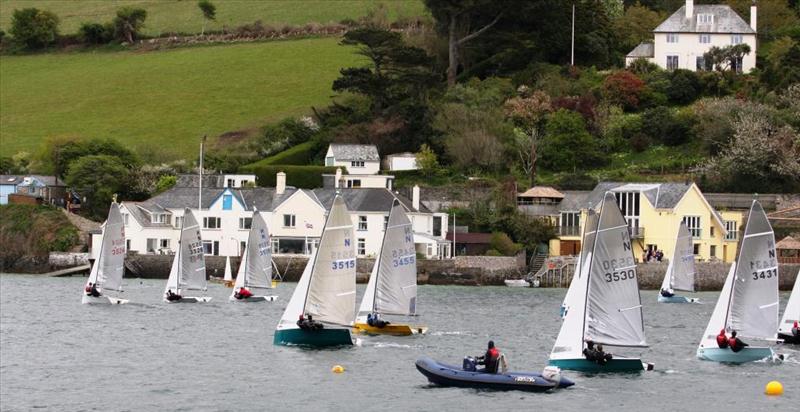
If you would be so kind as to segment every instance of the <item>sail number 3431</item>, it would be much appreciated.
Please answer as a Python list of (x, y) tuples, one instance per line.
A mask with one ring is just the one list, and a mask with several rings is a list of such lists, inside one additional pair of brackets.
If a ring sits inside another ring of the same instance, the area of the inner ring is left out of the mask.
[(778, 276), (778, 269), (776, 268), (773, 268), (764, 270), (758, 271), (756, 271), (752, 272), (752, 280), (767, 279)]

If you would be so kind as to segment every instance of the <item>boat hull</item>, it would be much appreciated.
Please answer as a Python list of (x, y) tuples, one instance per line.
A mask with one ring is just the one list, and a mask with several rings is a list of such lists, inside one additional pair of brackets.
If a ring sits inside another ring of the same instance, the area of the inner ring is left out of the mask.
[(432, 383), (440, 386), (455, 387), (464, 387), (494, 390), (517, 390), (535, 392), (543, 392), (557, 388), (565, 388), (575, 384), (568, 379), (561, 377), (559, 382), (549, 381), (537, 373), (517, 373), (495, 374), (476, 371), (466, 371), (458, 367), (440, 363), (424, 356), (416, 361), (416, 368), (421, 373)]
[(179, 300), (171, 301), (164, 299), (164, 302), (169, 303), (207, 303), (211, 301), (213, 297), (203, 296), (201, 297), (183, 297), (183, 298)]
[(504, 280), (504, 284), (509, 287), (531, 287), (531, 285), (527, 280), (521, 279), (506, 279), (508, 280)]
[(267, 296), (252, 296), (248, 298), (244, 299), (238, 299), (232, 296), (229, 297), (229, 300), (233, 302), (240, 302), (244, 303), (253, 302), (270, 302), (274, 301), (279, 297), (276, 295), (271, 295)]
[(276, 330), (273, 341), (274, 345), (296, 345), (316, 347), (327, 347), (353, 344), (352, 338), (349, 329), (335, 328), (327, 328), (311, 331), (297, 328), (295, 329), (286, 329)]
[(563, 370), (571, 370), (583, 372), (599, 373), (604, 372), (636, 372), (646, 370), (645, 364), (639, 358), (614, 358), (608, 361), (605, 365), (601, 365), (583, 358), (572, 358), (570, 359), (550, 359), (549, 365), (558, 367)]
[(780, 333), (779, 332), (778, 337), (778, 338), (783, 340), (784, 343), (793, 344), (800, 344), (800, 335), (797, 336), (788, 334)]
[(130, 300), (122, 299), (117, 297), (102, 295), (98, 297), (89, 296), (85, 294), (82, 297), (82, 304), (93, 304), (110, 305), (127, 304)]
[(424, 334), (427, 332), (428, 328), (424, 326), (415, 326), (404, 324), (396, 324), (392, 323), (382, 328), (371, 326), (365, 323), (355, 323), (354, 330), (360, 333), (373, 334), (379, 334), (397, 336), (407, 336), (417, 334)]
[(690, 298), (682, 296), (678, 296), (664, 297), (659, 294), (658, 299), (658, 303), (699, 303), (699, 299), (695, 298)]
[(770, 347), (746, 347), (737, 353), (727, 348), (698, 348), (697, 353), (698, 359), (725, 363), (744, 363), (751, 362), (773, 357), (774, 353)]

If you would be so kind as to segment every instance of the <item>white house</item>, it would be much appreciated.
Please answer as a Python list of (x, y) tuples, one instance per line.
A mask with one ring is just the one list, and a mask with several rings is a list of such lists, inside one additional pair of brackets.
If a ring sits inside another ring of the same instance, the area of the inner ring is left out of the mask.
[(415, 153), (405, 152), (403, 153), (398, 153), (386, 156), (384, 160), (384, 166), (385, 170), (394, 171), (416, 170), (419, 169), (416, 159)]
[(741, 72), (748, 72), (756, 66), (757, 7), (754, 2), (750, 9), (750, 24), (743, 19), (728, 5), (694, 5), (694, 0), (686, 0), (687, 3), (654, 29), (654, 42), (645, 42), (640, 44), (626, 56), (626, 66), (638, 59), (644, 58), (668, 70), (680, 69), (697, 70), (707, 70), (704, 54), (713, 46), (721, 48), (729, 45), (748, 44), (751, 51), (739, 61), (734, 63), (732, 69)]
[(341, 168), (337, 168), (336, 174), (323, 174), (323, 188), (384, 188), (392, 190), (395, 176), (391, 175), (373, 174), (343, 174)]
[[(126, 233), (126, 249), (139, 253), (174, 253), (178, 247), (179, 232), (185, 208), (190, 208), (200, 224), (205, 251), (209, 255), (238, 256), (243, 250), (255, 208), (262, 214), (269, 225), (274, 254), (309, 254), (318, 246), (326, 215), (338, 190), (344, 198), (355, 226), (357, 252), (359, 256), (375, 256), (380, 250), (384, 229), (393, 200), (398, 199), (405, 208), (413, 224), (417, 250), (428, 258), (450, 258), (450, 244), (444, 238), (448, 222), (446, 213), (433, 213), (419, 203), (419, 190), (415, 190), (416, 199), (410, 200), (385, 188), (338, 189), (328, 188), (310, 190), (287, 187), (285, 174), (279, 172), (275, 188), (226, 188), (212, 187), (203, 189), (202, 209), (198, 211), (198, 187), (175, 187), (144, 202), (125, 202), (121, 204)], [(92, 243), (100, 245), (99, 233)]]
[(325, 166), (344, 167), (348, 174), (357, 175), (373, 175), (378, 173), (380, 169), (380, 159), (376, 145), (342, 144), (330, 144), (325, 157)]

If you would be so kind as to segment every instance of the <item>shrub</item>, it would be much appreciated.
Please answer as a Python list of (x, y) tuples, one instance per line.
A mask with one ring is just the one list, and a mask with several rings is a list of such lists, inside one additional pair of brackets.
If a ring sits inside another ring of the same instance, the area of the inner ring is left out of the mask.
[(681, 69), (673, 71), (670, 81), (670, 86), (667, 91), (666, 94), (671, 103), (680, 104), (687, 104), (692, 102), (697, 98), (701, 88), (698, 75), (694, 72), (688, 70)]
[(109, 25), (105, 25), (98, 23), (83, 23), (79, 29), (79, 37), (83, 43), (94, 45), (109, 43), (113, 38), (114, 29)]
[(504, 256), (502, 253), (495, 249), (490, 249), (485, 252), (485, 256), (493, 256), (495, 257), (500, 256)]
[(305, 142), (309, 141), (319, 128), (312, 122), (299, 120), (292, 118), (286, 118), (276, 124), (270, 125), (264, 128), (263, 136), (260, 141), (260, 151), (263, 156), (269, 156), (282, 151), (289, 147)]
[(52, 44), (58, 38), (58, 30), (59, 18), (53, 13), (49, 11), (32, 8), (27, 8), (20, 10), (14, 10), (12, 17), (10, 33), (12, 34), (16, 42), (22, 44), (29, 49), (37, 49)]
[(691, 129), (694, 119), (690, 114), (675, 114), (670, 108), (661, 106), (646, 110), (642, 116), (642, 131), (650, 136), (655, 141), (663, 143), (669, 146), (676, 146), (684, 143), (690, 140), (691, 134)]
[(177, 176), (173, 175), (161, 175), (158, 179), (155, 190), (155, 194), (161, 193), (175, 186), (177, 182)]
[(87, 202), (82, 205), (82, 211), (95, 218), (104, 217), (114, 194), (126, 192), (132, 185), (129, 168), (117, 157), (106, 155), (86, 155), (70, 163), (64, 182), (86, 198)]
[(501, 232), (494, 232), (491, 237), (490, 242), (490, 246), (491, 250), (497, 251), (504, 256), (514, 256), (522, 247), (521, 245), (514, 243), (510, 237), (506, 234)]
[(645, 85), (641, 79), (629, 71), (623, 70), (609, 75), (604, 81), (602, 87), (602, 92), (603, 96), (609, 103), (622, 106), (625, 110), (636, 110), (639, 105), (640, 97)]
[(307, 165), (311, 163), (316, 153), (316, 146), (315, 142), (309, 141), (297, 145), (271, 156), (256, 162), (256, 164), (263, 165)]
[(147, 16), (146, 10), (138, 8), (124, 7), (117, 11), (116, 16), (113, 21), (113, 25), (115, 30), (115, 36), (121, 41), (125, 41), (132, 44), (137, 37), (140, 31), (144, 26), (144, 22)]
[(585, 167), (599, 164), (601, 160), (596, 141), (587, 131), (582, 117), (576, 113), (562, 109), (548, 116), (545, 134), (541, 142), (539, 153), (541, 165), (551, 170), (558, 171), (566, 171), (581, 167)]
[(252, 173), (256, 175), (260, 186), (269, 187), (274, 187), (276, 183), (276, 173), (281, 172), (286, 173), (286, 180), (288, 185), (300, 188), (310, 189), (322, 187), (323, 183), (322, 174), (335, 174), (337, 167), (313, 166), (285, 165), (255, 165), (251, 164), (240, 168), (240, 172), (245, 173)]

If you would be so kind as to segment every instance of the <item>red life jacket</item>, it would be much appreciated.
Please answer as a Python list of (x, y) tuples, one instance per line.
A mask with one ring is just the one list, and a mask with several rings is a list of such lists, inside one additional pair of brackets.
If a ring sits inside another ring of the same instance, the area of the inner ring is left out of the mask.
[(496, 347), (488, 350), (488, 352), (489, 356), (493, 359), (495, 359), (499, 358), (499, 352), (497, 348)]
[(729, 342), (727, 336), (723, 333), (718, 335), (717, 335), (716, 339), (717, 343), (720, 348), (724, 348), (728, 347)]

